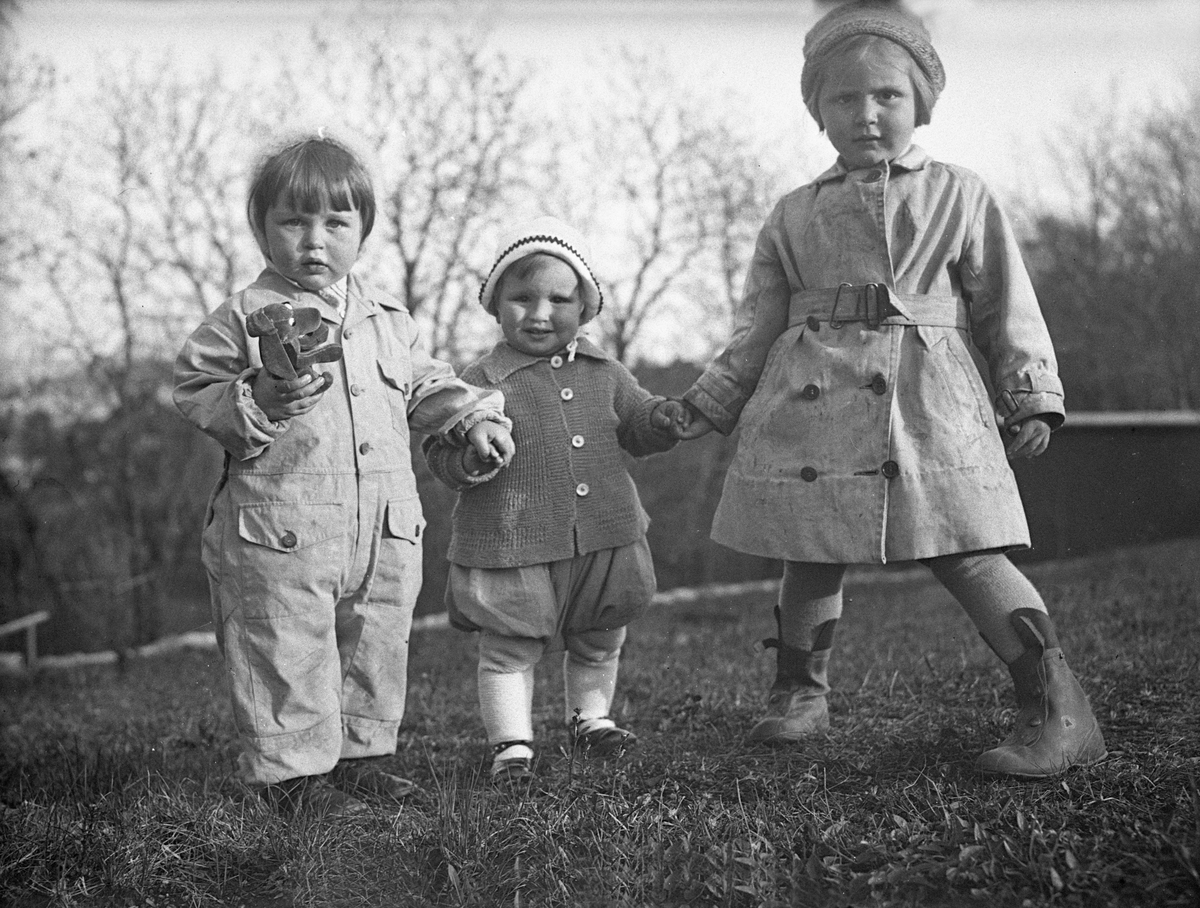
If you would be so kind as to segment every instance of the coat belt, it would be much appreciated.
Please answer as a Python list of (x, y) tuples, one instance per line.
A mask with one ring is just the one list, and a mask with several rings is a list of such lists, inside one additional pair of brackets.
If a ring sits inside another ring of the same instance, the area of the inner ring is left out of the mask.
[(865, 322), (871, 327), (890, 325), (946, 327), (967, 330), (969, 326), (969, 315), (966, 303), (960, 297), (917, 294), (899, 294), (883, 284), (870, 283), (863, 285), (842, 284), (838, 287), (798, 291), (790, 297), (789, 328), (804, 323), (814, 330), (825, 322), (835, 329), (846, 323)]

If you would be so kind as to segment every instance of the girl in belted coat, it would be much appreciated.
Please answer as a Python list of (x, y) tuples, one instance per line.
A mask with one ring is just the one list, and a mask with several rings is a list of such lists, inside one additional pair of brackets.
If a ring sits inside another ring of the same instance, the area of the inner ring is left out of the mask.
[(1106, 756), (1103, 737), (1082, 690), (1067, 666), (1041, 596), (1003, 553), (1031, 541), (1009, 458), (1039, 456), (1064, 418), (1063, 394), (1051, 341), (1007, 219), (993, 195), (972, 171), (934, 161), (910, 141), (916, 127), (927, 123), (946, 77), (925, 27), (899, 5), (875, 1), (837, 6), (806, 35), (802, 88), (805, 104), (840, 155), (833, 167), (779, 201), (759, 235), (730, 343), (684, 396), (691, 418), (678, 437), (695, 438), (714, 428), (727, 435), (740, 422), (741, 438), (714, 521), (713, 539), (734, 549), (786, 562), (777, 611), (777, 673), (766, 714), (749, 733), (752, 742), (787, 743), (828, 728), (827, 670), (847, 564), (921, 560), (953, 594), (1013, 675), (1020, 709), (1015, 732), (977, 761), (981, 772), (1039, 778)]

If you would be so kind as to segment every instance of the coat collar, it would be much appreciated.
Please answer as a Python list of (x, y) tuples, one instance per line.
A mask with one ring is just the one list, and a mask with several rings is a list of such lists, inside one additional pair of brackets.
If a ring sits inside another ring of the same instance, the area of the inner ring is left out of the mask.
[[(481, 362), (481, 366), (488, 380), (493, 383), (501, 381), (520, 370), (537, 363), (546, 361), (548, 357), (534, 356), (523, 353), (510, 346), (506, 341), (500, 340)], [(598, 360), (610, 360), (611, 356), (586, 337), (579, 337), (575, 356), (585, 356)]]
[[(893, 171), (897, 170), (918, 171), (922, 169), (932, 160), (928, 153), (916, 145), (910, 145), (908, 149), (889, 163), (889, 169)], [(835, 164), (812, 181), (815, 185), (842, 178), (851, 172), (844, 165), (840, 157)]]
[[(310, 306), (319, 310), (324, 320), (335, 323), (339, 321), (336, 305), (288, 280), (271, 267), (266, 267), (247, 290), (254, 291), (245, 298), (244, 307), (246, 314), (271, 302), (282, 301), (277, 298), (282, 297), (296, 305)], [(403, 305), (390, 296), (362, 282), (353, 272), (349, 275), (346, 314), (343, 326), (350, 327), (379, 313), (381, 309), (403, 310)]]

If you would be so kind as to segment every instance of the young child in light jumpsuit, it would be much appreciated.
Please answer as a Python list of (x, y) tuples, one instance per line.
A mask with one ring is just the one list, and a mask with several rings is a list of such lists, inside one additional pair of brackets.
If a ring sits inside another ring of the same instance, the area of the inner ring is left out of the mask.
[(980, 772), (1038, 779), (1106, 756), (1104, 740), (1083, 691), (1069, 669), (1042, 598), (1003, 552), (1030, 544), (1026, 521), (1008, 458), (1040, 455), (1063, 418), (1063, 394), (1051, 341), (1009, 224), (991, 192), (973, 172), (933, 160), (911, 141), (915, 128), (926, 123), (945, 80), (942, 65), (921, 22), (896, 3), (852, 2), (829, 11), (807, 34), (801, 87), (806, 106), (839, 153), (834, 167), (780, 199), (759, 234), (730, 343), (684, 396), (693, 418), (676, 429), (682, 439), (741, 426), (741, 438), (713, 524), (713, 539), (735, 549), (786, 562), (777, 611), (777, 673), (766, 714), (750, 731), (751, 742), (792, 743), (828, 728), (827, 672), (847, 564), (919, 560), (953, 593), (1013, 677), (1019, 710), (1013, 734), (977, 760)]
[(656, 591), (653, 565), (645, 535), (649, 523), (625, 464), (623, 451), (638, 457), (666, 450), (676, 443), (670, 428), (685, 416), (681, 403), (649, 395), (624, 366), (576, 332), (600, 311), (603, 298), (589, 265), (590, 253), (580, 233), (557, 219), (542, 216), (507, 233), (480, 294), (482, 306), (498, 319), (504, 338), (486, 356), (463, 371), (464, 380), (503, 391), (519, 454), (504, 471), (480, 463), (474, 451), (447, 437), (426, 439), (425, 452), (433, 473), (461, 493), (453, 513), (447, 605), (454, 626), (479, 633), (478, 691), (483, 722), (493, 751), (492, 778), (499, 784), (530, 780), (534, 753), (531, 711), (535, 665), (560, 639), (564, 646), (565, 717), (578, 745), (594, 755), (610, 754), (635, 743), (635, 737), (610, 717), (626, 625), (643, 611)]
[[(423, 519), (410, 460), (410, 430), (447, 436), (503, 463), (513, 454), (501, 393), (470, 387), (421, 349), (413, 320), (404, 305), (350, 273), (374, 221), (375, 203), (369, 171), (347, 145), (323, 135), (297, 140), (265, 158), (254, 173), (247, 216), (268, 265), (254, 282), (213, 311), (188, 339), (177, 359), (175, 401), (185, 416), (225, 448), (225, 467), (207, 510), (201, 555), (209, 577), (217, 639), (227, 667), (240, 742), (239, 775), (280, 807), (345, 817), (366, 811), (363, 793), (399, 798), (414, 787), (375, 758), (394, 754), (406, 696), (407, 647), (414, 605), (420, 587)], [(246, 330), (250, 314), (273, 302), (317, 309), (344, 354), (325, 374), (281, 381), (264, 369), (258, 339)]]

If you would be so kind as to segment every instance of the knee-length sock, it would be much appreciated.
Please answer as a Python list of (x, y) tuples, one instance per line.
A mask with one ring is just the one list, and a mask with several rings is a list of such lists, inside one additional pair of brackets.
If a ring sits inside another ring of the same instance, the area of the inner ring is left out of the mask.
[(787, 561), (785, 565), (779, 596), (779, 631), (781, 641), (786, 645), (805, 651), (813, 651), (815, 647), (828, 650), (832, 643), (833, 625), (829, 623), (840, 618), (843, 608), (843, 581), (846, 565), (838, 564)]
[(1024, 654), (1025, 646), (1011, 624), (1010, 614), (1017, 609), (1032, 609), (1047, 612), (1044, 601), (1034, 586), (1003, 553), (988, 552), (943, 556), (924, 560), (935, 576), (957, 600), (988, 644), (1007, 665)]
[(564, 656), (563, 669), (566, 720), (569, 726), (578, 712), (580, 732), (591, 731), (600, 726), (613, 724), (609, 716), (615, 691), (619, 667), (619, 658), (624, 636), (624, 627), (615, 631), (593, 632), (576, 636), (568, 641), (568, 649)]

